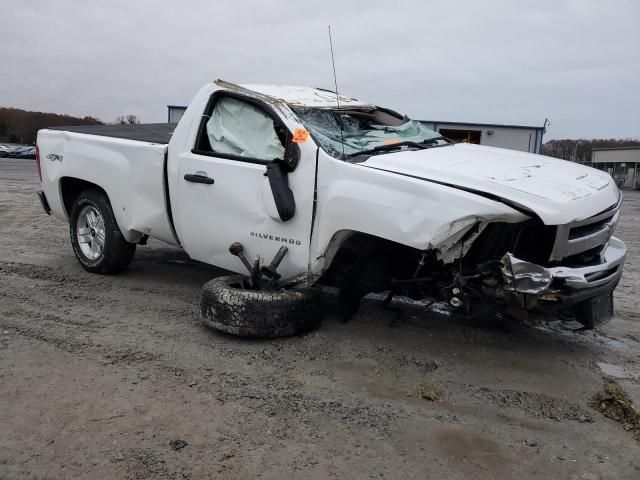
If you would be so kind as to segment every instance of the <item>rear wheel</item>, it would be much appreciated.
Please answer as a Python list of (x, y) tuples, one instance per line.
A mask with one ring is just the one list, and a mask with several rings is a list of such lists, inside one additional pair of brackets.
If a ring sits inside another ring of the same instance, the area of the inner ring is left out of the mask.
[(73, 204), (70, 219), (70, 237), (74, 252), (79, 262), (85, 270), (93, 273), (110, 274), (118, 273), (126, 268), (133, 258), (137, 244), (130, 243), (125, 240), (117, 224), (114, 214), (107, 196), (102, 192), (94, 190), (86, 190), (79, 194)]

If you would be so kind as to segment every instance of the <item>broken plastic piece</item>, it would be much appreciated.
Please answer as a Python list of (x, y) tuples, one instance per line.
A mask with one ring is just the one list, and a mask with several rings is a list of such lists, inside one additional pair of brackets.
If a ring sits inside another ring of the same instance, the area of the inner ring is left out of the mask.
[(306, 129), (302, 128), (296, 128), (293, 133), (292, 142), (297, 143), (302, 143), (306, 142), (309, 136), (309, 132)]

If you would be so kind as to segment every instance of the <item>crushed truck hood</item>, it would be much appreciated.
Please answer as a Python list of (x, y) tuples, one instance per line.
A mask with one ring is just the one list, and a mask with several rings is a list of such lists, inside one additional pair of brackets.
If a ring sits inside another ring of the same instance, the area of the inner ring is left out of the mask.
[(612, 179), (607, 173), (575, 163), (544, 156), (505, 149), (475, 145), (457, 144), (455, 145), (419, 150), (403, 151), (373, 156), (361, 165), (492, 195), (536, 213), (546, 225), (560, 225), (590, 217), (615, 204), (619, 198), (619, 191)]

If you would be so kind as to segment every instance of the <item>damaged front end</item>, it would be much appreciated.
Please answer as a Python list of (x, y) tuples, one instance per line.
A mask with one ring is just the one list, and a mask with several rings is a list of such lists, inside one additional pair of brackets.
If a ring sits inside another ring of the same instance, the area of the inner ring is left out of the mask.
[(533, 312), (547, 312), (582, 323), (587, 328), (593, 328), (609, 319), (613, 314), (612, 293), (620, 279), (626, 252), (624, 243), (612, 236), (618, 217), (619, 203), (600, 214), (584, 220), (565, 225), (545, 225), (540, 219), (522, 214), (518, 222), (512, 218), (464, 217), (437, 230), (425, 248), (420, 250), (376, 237), (351, 232), (343, 239), (328, 269), (320, 280), (321, 284), (339, 287), (342, 318), (348, 320), (357, 310), (361, 298), (372, 292), (389, 292), (384, 304), (388, 306), (393, 296), (398, 295), (418, 300), (444, 301), (472, 316), (502, 312), (523, 319)]
[(469, 252), (460, 262), (460, 272), (456, 279), (457, 286), (468, 298), (470, 303), (476, 301), (486, 304), (529, 312), (535, 311), (552, 312), (564, 318), (577, 320), (587, 328), (592, 328), (610, 319), (613, 314), (613, 291), (621, 278), (626, 252), (624, 243), (611, 235), (619, 218), (619, 203), (592, 218), (557, 227), (545, 226), (532, 220), (520, 226), (492, 224), (478, 238)]
[(623, 242), (613, 236), (602, 252), (598, 261), (589, 265), (569, 267), (567, 266), (545, 267), (521, 260), (508, 253), (502, 259), (502, 271), (505, 293), (521, 307), (529, 310), (534, 309), (556, 311), (570, 315), (588, 328), (592, 328), (610, 319), (613, 314), (613, 306), (612, 293), (621, 278), (626, 252), (626, 248)]

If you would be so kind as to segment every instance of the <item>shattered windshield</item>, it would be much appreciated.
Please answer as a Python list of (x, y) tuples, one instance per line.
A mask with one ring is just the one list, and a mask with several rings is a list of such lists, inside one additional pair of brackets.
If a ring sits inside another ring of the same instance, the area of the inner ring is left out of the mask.
[(334, 109), (303, 107), (291, 107), (303, 124), (311, 133), (314, 139), (327, 153), (335, 158), (349, 160), (360, 155), (388, 152), (394, 150), (393, 145), (415, 145), (430, 141), (434, 143), (442, 137), (436, 132), (427, 128), (421, 123), (380, 108)]

